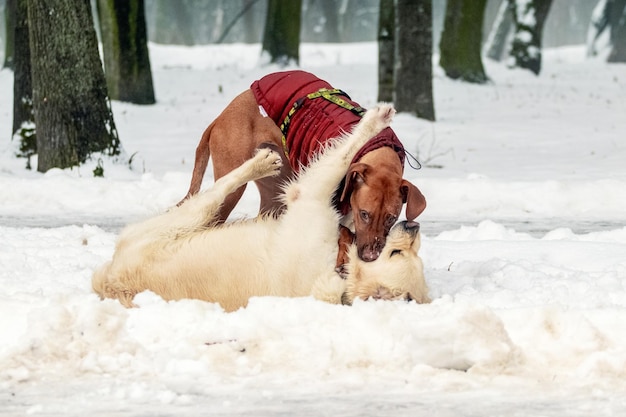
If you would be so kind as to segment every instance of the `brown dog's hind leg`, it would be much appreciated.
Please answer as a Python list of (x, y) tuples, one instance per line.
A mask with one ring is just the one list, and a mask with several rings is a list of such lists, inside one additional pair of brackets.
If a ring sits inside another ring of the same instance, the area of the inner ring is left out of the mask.
[(205, 130), (196, 149), (194, 166), (189, 190), (183, 199), (176, 204), (179, 206), (186, 200), (193, 195), (197, 194), (200, 190), (203, 179), (210, 157), (210, 151), (209, 144), (211, 133), (214, 123), (211, 123)]
[(280, 196), (283, 192), (283, 185), (294, 177), (294, 173), (289, 164), (289, 162), (284, 153), (282, 148), (273, 143), (265, 142), (259, 145), (259, 149), (271, 149), (278, 153), (281, 157), (283, 163), (279, 175), (271, 178), (265, 178), (255, 181), (257, 187), (260, 195), (260, 206), (259, 213), (263, 215), (271, 213), (273, 215), (277, 216), (281, 214), (285, 207)]
[(215, 220), (218, 225), (225, 222), (230, 214), (241, 198), (247, 186), (247, 184), (240, 187), (226, 197), (221, 205)]

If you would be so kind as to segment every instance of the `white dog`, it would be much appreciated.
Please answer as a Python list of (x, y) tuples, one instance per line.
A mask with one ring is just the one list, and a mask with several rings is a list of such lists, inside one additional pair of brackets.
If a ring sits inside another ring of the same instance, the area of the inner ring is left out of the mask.
[(246, 306), (250, 296), (311, 296), (328, 302), (350, 304), (354, 298), (403, 299), (429, 303), (421, 259), (416, 255), (420, 244), (418, 223), (402, 222), (391, 230), (382, 254), (375, 262), (364, 262), (358, 258), (354, 244), (350, 248), (346, 279), (342, 279), (334, 270), (337, 252), (339, 216), (331, 204), (332, 196), (355, 154), (369, 139), (388, 126), (395, 111), (390, 105), (380, 105), (368, 111), (350, 134), (332, 142), (312, 164), (296, 180), (285, 187), (286, 210), (279, 218), (267, 217), (209, 226), (215, 219), (220, 206), (226, 196), (246, 182), (277, 174), (280, 168), (281, 157), (271, 150), (263, 149), (237, 169), (216, 181), (212, 188), (193, 197), (180, 206), (158, 216), (125, 228), (121, 234), (112, 260), (95, 272), (92, 282), (94, 291), (102, 297), (117, 298), (125, 306), (132, 307), (134, 295), (145, 290), (153, 291), (167, 300), (194, 298), (219, 303), (227, 312)]

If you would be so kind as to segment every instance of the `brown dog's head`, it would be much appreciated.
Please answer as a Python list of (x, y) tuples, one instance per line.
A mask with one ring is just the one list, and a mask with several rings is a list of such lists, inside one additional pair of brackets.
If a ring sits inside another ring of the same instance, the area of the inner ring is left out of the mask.
[(420, 246), (419, 223), (411, 221), (403, 221), (394, 226), (391, 230), (386, 243), (378, 259), (373, 262), (364, 262), (357, 258), (356, 247), (351, 246), (349, 256), (350, 260), (346, 267), (346, 287), (342, 299), (342, 304), (351, 304), (355, 298), (389, 300), (414, 300), (418, 303), (429, 303), (428, 288), (424, 278), (422, 261), (418, 254)]
[(406, 212), (407, 220), (413, 220), (426, 208), (425, 198), (416, 186), (402, 178), (395, 166), (382, 163), (374, 167), (366, 163), (359, 162), (351, 165), (345, 179), (340, 201), (349, 200), (354, 219), (354, 225), (356, 237), (356, 244), (359, 258), (367, 262), (377, 260), (385, 244), (387, 236), (391, 228), (396, 222), (401, 211), (403, 203), (406, 203)]

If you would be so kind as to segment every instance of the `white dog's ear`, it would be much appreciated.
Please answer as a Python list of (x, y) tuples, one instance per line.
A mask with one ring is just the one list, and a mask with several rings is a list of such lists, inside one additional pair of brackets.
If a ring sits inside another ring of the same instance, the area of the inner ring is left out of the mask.
[(353, 163), (350, 167), (345, 177), (344, 187), (339, 201), (343, 202), (349, 199), (353, 191), (365, 182), (365, 178), (370, 166), (364, 163)]

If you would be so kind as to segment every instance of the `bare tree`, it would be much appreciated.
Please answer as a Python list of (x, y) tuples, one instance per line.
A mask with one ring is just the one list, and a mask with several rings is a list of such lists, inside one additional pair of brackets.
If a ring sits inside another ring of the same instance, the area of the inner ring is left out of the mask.
[(432, 86), (432, 5), (431, 0), (396, 0), (396, 37), (395, 48), (396, 62), (394, 72), (394, 103), (397, 110), (413, 113), (418, 117), (430, 120), (435, 120)]
[(608, 58), (608, 62), (626, 62), (626, 0), (613, 0), (614, 4), (613, 6), (614, 10), (611, 20), (611, 37), (612, 49)]
[(44, 172), (54, 167), (63, 168), (74, 166), (84, 162), (92, 153), (101, 152), (106, 155), (120, 155), (121, 148), (107, 95), (106, 84), (98, 51), (98, 47), (89, 0), (28, 0), (28, 20), (30, 43), (34, 111), (37, 133), (38, 171)]
[(16, 0), (14, 33), (15, 57), (14, 61), (13, 112), (12, 137), (16, 138), (20, 142), (18, 156), (27, 158), (26, 168), (31, 170), (30, 157), (37, 153), (32, 96), (32, 92), (31, 69), (28, 24), (27, 0)]
[(6, 2), (5, 17), (6, 27), (5, 54), (3, 68), (13, 68), (14, 48), (14, 38), (15, 30), (16, 12), (17, 0), (7, 0)]
[(394, 72), (395, 50), (395, 9), (394, 0), (380, 0), (378, 34), (378, 102), (392, 102), (394, 90)]
[(151, 104), (155, 103), (153, 83), (150, 65), (143, 0), (98, 0), (97, 3), (103, 49), (105, 73), (109, 95), (111, 99), (140, 104)]
[(487, 81), (487, 77), (485, 73), (481, 58), (482, 30), (486, 0), (448, 0), (447, 4), (443, 31), (440, 42), (440, 64), (448, 77), (476, 83), (483, 83)]
[(513, 60), (513, 66), (530, 70), (535, 74), (539, 74), (541, 67), (541, 48), (542, 32), (552, 1), (553, 0), (509, 0), (513, 9), (513, 18), (515, 26), (515, 33), (509, 54)]
[(287, 65), (292, 62), (299, 63), (299, 53), (301, 18), (301, 6), (302, 0), (269, 0), (265, 27), (262, 44), (262, 49), (263, 53), (268, 55), (270, 63), (276, 63), (280, 65)]
[[(626, 62), (626, 0), (600, 0), (593, 11), (588, 32), (587, 47), (588, 55), (594, 56), (604, 47), (608, 49), (607, 62)], [(598, 45), (599, 38), (605, 31), (609, 31), (608, 41), (608, 45)]]

